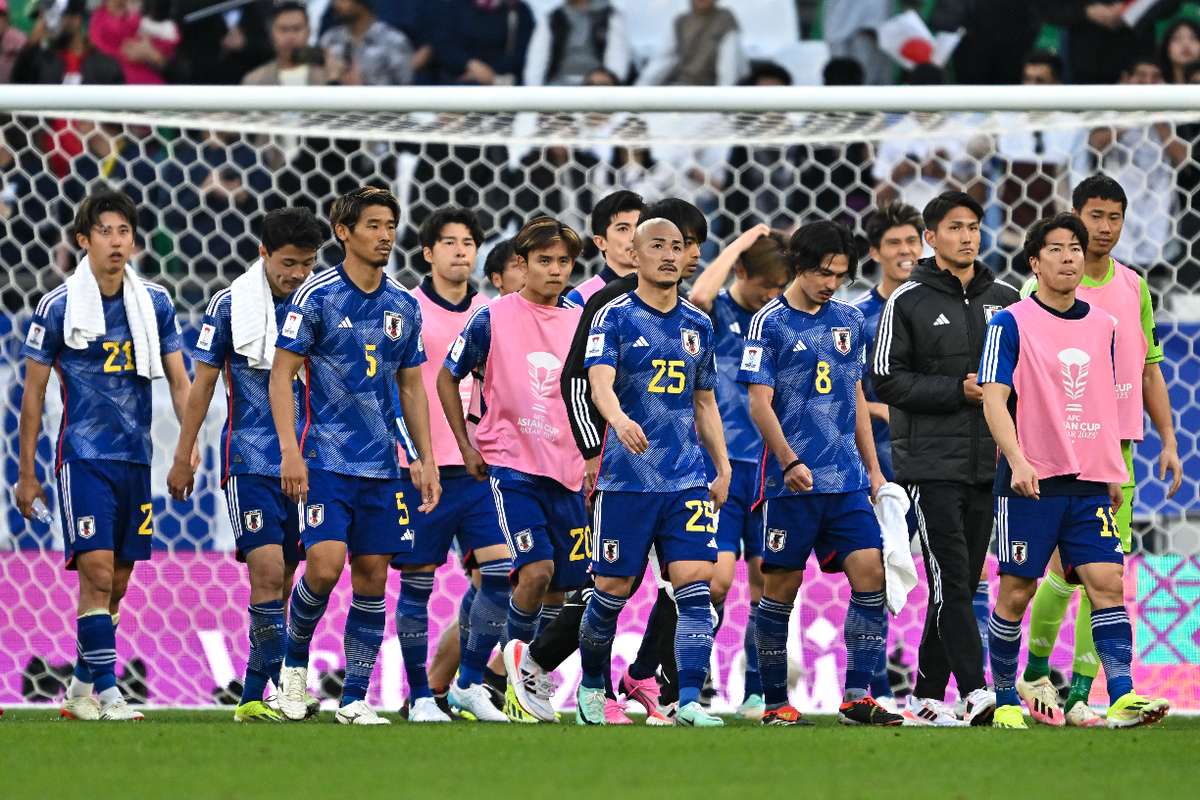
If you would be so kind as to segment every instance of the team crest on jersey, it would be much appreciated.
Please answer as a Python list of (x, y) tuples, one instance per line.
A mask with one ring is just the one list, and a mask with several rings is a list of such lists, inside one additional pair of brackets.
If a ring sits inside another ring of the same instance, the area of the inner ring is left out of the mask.
[(787, 532), (783, 529), (768, 529), (765, 542), (768, 549), (772, 552), (781, 552), (784, 548), (786, 544)]
[(841, 354), (846, 355), (850, 353), (851, 347), (851, 330), (847, 327), (836, 327), (831, 329), (834, 347)]
[(324, 508), (323, 504), (307, 505), (306, 512), (306, 524), (311, 527), (316, 527), (321, 525), (324, 519)]
[(95, 533), (95, 521), (94, 516), (85, 516), (77, 519), (76, 529), (80, 538), (85, 539), (90, 539)]
[(619, 557), (619, 541), (614, 539), (604, 539), (602, 542), (601, 552), (604, 560), (611, 563), (617, 561)]
[(990, 322), (997, 313), (1002, 310), (1002, 307), (997, 305), (991, 305), (985, 304), (983, 307), (985, 322)]
[(529, 553), (533, 548), (534, 543), (532, 533), (530, 529), (525, 529), (516, 533), (513, 538), (516, 549), (522, 553)]
[(254, 533), (262, 529), (263, 525), (263, 514), (261, 510), (252, 510), (244, 512), (243, 517), (243, 522), (245, 530)]
[(403, 329), (402, 318), (400, 314), (392, 311), (384, 311), (384, 331), (386, 336), (393, 341), (397, 340), (401, 336)]
[(701, 349), (699, 332), (692, 329), (681, 329), (681, 339), (683, 348), (686, 353), (692, 356), (698, 355)]
[(1015, 564), (1024, 564), (1027, 559), (1027, 542), (1023, 541), (1015, 541), (1011, 543), (1012, 559)]

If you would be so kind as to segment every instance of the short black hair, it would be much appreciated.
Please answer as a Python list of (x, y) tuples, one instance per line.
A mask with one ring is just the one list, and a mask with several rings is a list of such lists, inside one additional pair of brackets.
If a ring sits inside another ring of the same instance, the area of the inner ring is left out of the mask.
[(1127, 58), (1122, 68), (1122, 73), (1126, 75), (1132, 75), (1138, 66), (1147, 65), (1155, 67), (1162, 73), (1165, 78), (1167, 72), (1154, 54), (1147, 52), (1139, 52)]
[(665, 219), (675, 224), (685, 238), (692, 238), (699, 244), (707, 240), (708, 232), (707, 222), (702, 212), (694, 205), (680, 198), (670, 197), (651, 203), (643, 209), (638, 221), (639, 226), (644, 221), (658, 218)]
[(1027, 54), (1023, 61), (1023, 66), (1032, 65), (1043, 65), (1049, 68), (1055, 80), (1061, 82), (1064, 71), (1064, 63), (1062, 58), (1054, 52), (1044, 49), (1038, 49)]
[(793, 84), (792, 75), (782, 66), (774, 61), (754, 59), (749, 62), (749, 70), (746, 76), (738, 83), (745, 86), (756, 86), (760, 80), (767, 79), (776, 81), (783, 85), (789, 86)]
[(838, 57), (828, 60), (822, 71), (823, 86), (856, 86), (865, 84), (865, 72), (861, 63), (854, 58), (846, 57)]
[(352, 230), (357, 223), (365, 209), (372, 206), (381, 206), (390, 209), (398, 223), (399, 217), (399, 202), (392, 192), (383, 188), (372, 186), (364, 186), (339, 196), (332, 205), (330, 212), (330, 225), (334, 230), (339, 223)]
[(1123, 215), (1127, 209), (1127, 195), (1119, 183), (1114, 179), (1103, 173), (1098, 173), (1083, 179), (1072, 191), (1072, 207), (1076, 212), (1081, 211), (1089, 199), (1096, 199), (1120, 202)]
[(853, 234), (847, 227), (835, 222), (823, 220), (804, 224), (792, 234), (788, 247), (789, 261), (793, 274), (799, 274), (823, 268), (829, 257), (836, 255), (845, 255), (849, 263), (848, 277), (853, 280), (856, 276), (858, 253)]
[(95, 190), (82, 201), (77, 209), (73, 224), (72, 234), (89, 238), (93, 228), (99, 224), (102, 214), (111, 212), (121, 215), (136, 233), (137, 221), (137, 213), (135, 205), (129, 196), (122, 192), (104, 186)]
[(514, 254), (514, 239), (510, 238), (497, 242), (489, 252), (485, 260), (483, 271), (486, 277), (490, 279), (492, 275), (502, 274), (508, 262)]
[(922, 212), (926, 230), (935, 231), (942, 220), (952, 211), (957, 208), (965, 208), (971, 211), (976, 217), (978, 221), (982, 221), (983, 215), (983, 210), (981, 205), (967, 193), (959, 191), (947, 191), (940, 194), (929, 201)]
[(437, 209), (426, 218), (420, 227), (418, 236), (420, 244), (423, 248), (432, 248), (440, 237), (444, 228), (450, 224), (461, 224), (468, 229), (477, 246), (484, 242), (484, 233), (475, 213), (467, 208), (455, 206)]
[(1026, 235), (1023, 252), (1027, 265), (1032, 258), (1039, 258), (1040, 251), (1045, 245), (1048, 234), (1054, 230), (1063, 229), (1069, 230), (1078, 240), (1085, 252), (1088, 246), (1088, 233), (1086, 227), (1077, 215), (1069, 212), (1062, 212), (1035, 222)]
[(606, 238), (607, 229), (611, 224), (613, 219), (617, 214), (634, 211), (642, 212), (645, 207), (645, 203), (641, 195), (628, 190), (618, 190), (607, 195), (599, 200), (593, 208), (590, 221), (593, 235)]
[(273, 20), (283, 13), (294, 11), (298, 11), (302, 13), (308, 18), (308, 9), (306, 4), (300, 0), (275, 0), (274, 4), (270, 11), (270, 18)]
[(265, 250), (270, 254), (285, 246), (292, 245), (304, 250), (318, 250), (326, 241), (326, 232), (323, 225), (308, 208), (296, 207), (275, 209), (267, 213), (263, 219), (260, 240)]
[(923, 218), (916, 208), (900, 201), (893, 201), (877, 209), (868, 219), (864, 227), (867, 239), (871, 247), (878, 248), (881, 244), (884, 234), (889, 230), (896, 227), (907, 226), (913, 226), (919, 235), (923, 232), (924, 228)]

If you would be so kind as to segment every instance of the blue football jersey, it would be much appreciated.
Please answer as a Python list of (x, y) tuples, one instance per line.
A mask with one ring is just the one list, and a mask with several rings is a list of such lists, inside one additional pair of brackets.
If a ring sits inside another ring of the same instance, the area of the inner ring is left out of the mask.
[[(227, 415), (221, 438), (221, 464), (222, 484), (231, 475), (248, 474), (278, 477), (280, 473), (281, 453), (269, 403), (269, 370), (252, 368), (246, 357), (234, 351), (231, 324), (232, 293), (229, 288), (216, 293), (209, 303), (192, 353), (195, 360), (221, 370), (226, 387)], [(277, 328), (282, 324), (291, 298), (273, 298)], [(301, 408), (300, 381), (294, 381), (297, 408)]]
[(641, 427), (649, 443), (649, 450), (637, 456), (627, 450), (610, 427), (606, 430), (597, 488), (606, 491), (671, 492), (707, 485), (703, 455), (695, 425), (693, 391), (714, 389), (717, 384), (713, 326), (707, 314), (681, 298), (672, 311), (664, 313), (652, 308), (631, 291), (607, 304), (594, 318), (585, 350), (585, 368), (603, 364), (616, 368), (614, 390), (623, 411)]
[[(887, 302), (874, 288), (851, 302), (863, 314), (864, 320), (863, 333), (865, 352), (869, 360), (873, 351), (881, 315)], [(878, 458), (884, 476), (890, 481), (895, 476), (892, 468), (890, 428), (888, 422), (872, 417), (872, 430)], [(863, 387), (865, 398), (870, 402), (880, 402), (875, 393), (869, 370), (865, 370), (863, 376)]]
[[(152, 456), (151, 428), (152, 416), (152, 381), (137, 375), (132, 338), (122, 295), (102, 298), (106, 333), (80, 351), (66, 346), (62, 330), (68, 289), (63, 284), (44, 296), (37, 306), (20, 355), (51, 366), (58, 371), (64, 407), (56, 448), (55, 469), (72, 460), (114, 460), (150, 465)], [(182, 345), (174, 306), (167, 289), (144, 280), (155, 308), (161, 354), (165, 355), (180, 350)]]
[(314, 275), (294, 294), (282, 324), (276, 346), (306, 357), (300, 445), (309, 467), (346, 475), (376, 478), (399, 477), (396, 419), (402, 415), (395, 387), (397, 369), (416, 367), (426, 360), (421, 337), (421, 315), (417, 301), (399, 283), (387, 276), (371, 294), (359, 290), (340, 266)]
[[(774, 387), (773, 406), (790, 447), (813, 474), (813, 493), (844, 493), (868, 488), (867, 474), (855, 442), (856, 406), (856, 385), (864, 372), (865, 346), (862, 314), (854, 306), (832, 299), (814, 315), (792, 308), (782, 296), (774, 299), (754, 316), (746, 341), (738, 381)], [(793, 494), (784, 484), (781, 467), (772, 454), (764, 452), (762, 496), (769, 498)]]
[[(758, 462), (762, 451), (762, 439), (750, 416), (747, 386), (737, 381), (745, 339), (753, 314), (736, 303), (727, 289), (722, 289), (713, 302), (711, 317), (714, 329), (718, 384), (716, 392), (730, 461)], [(706, 466), (712, 466), (706, 451)]]

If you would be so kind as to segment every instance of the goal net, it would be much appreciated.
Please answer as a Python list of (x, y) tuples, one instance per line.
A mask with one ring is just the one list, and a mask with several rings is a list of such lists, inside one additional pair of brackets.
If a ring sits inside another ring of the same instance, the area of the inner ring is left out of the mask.
[[(1132, 93), (1113, 87), (1053, 94), (952, 88), (866, 92), (847, 90), (498, 91), (211, 90), (169, 87), (170, 91), (37, 87), (37, 92), (0, 97), (0, 323), (4, 466), (8, 485), (15, 484), (22, 367), (18, 355), (33, 306), (74, 267), (78, 254), (64, 233), (81, 198), (101, 183), (122, 189), (139, 205), (137, 269), (172, 291), (189, 347), (208, 299), (256, 259), (260, 218), (272, 208), (304, 204), (324, 218), (334, 196), (365, 183), (391, 187), (402, 200), (402, 218), (391, 273), (411, 287), (426, 273), (414, 231), (433, 209), (454, 203), (476, 210), (489, 236), (481, 254), (536, 214), (552, 214), (587, 235), (593, 203), (615, 188), (632, 189), (650, 200), (677, 195), (700, 206), (710, 223), (704, 263), (742, 231), (761, 221), (786, 231), (813, 218), (837, 219), (858, 232), (875, 205), (898, 197), (918, 207), (945, 188), (967, 190), (984, 206), (982, 259), (1016, 284), (1029, 272), (1016, 257), (1030, 222), (1070, 205), (1071, 186), (1100, 169), (1121, 182), (1131, 201), (1116, 257), (1146, 274), (1153, 294), (1186, 479), (1170, 499), (1157, 475), (1158, 439), (1152, 428), (1136, 450), (1135, 550), (1126, 572), (1127, 597), (1135, 624), (1135, 680), (1142, 691), (1169, 698), (1179, 707), (1200, 710), (1200, 452), (1197, 446), (1200, 314), (1200, 110), (1189, 90)], [(154, 559), (138, 565), (121, 611), (117, 671), (128, 696), (150, 704), (194, 706), (234, 702), (247, 653), (245, 569), (236, 560), (216, 468), (224, 398), (215, 399), (202, 436), (204, 458), (192, 500), (181, 504), (166, 497), (165, 476), (178, 428), (162, 381), (155, 386)], [(76, 577), (62, 569), (61, 525), (26, 521), (17, 512), (8, 488), (0, 512), (0, 704), (56, 702), (73, 663)], [(840, 636), (847, 593), (844, 581), (809, 567), (790, 644), (792, 698), (801, 709), (827, 711), (836, 708), (845, 658)], [(748, 588), (739, 572), (712, 658), (717, 709), (740, 702)], [(323, 698), (337, 697), (343, 660), (341, 635), (350, 589), (343, 579), (313, 642), (313, 687)], [(925, 595), (923, 582), (891, 626), (889, 648), (897, 690), (909, 685), (921, 633)], [(405, 696), (401, 656), (390, 615), (370, 701), (394, 709)], [(615, 647), (614, 670), (633, 658), (654, 592), (647, 585), (625, 612)], [(441, 568), (431, 610), (432, 640), (453, 617), (466, 580), (453, 563)], [(54, 378), (49, 390), (38, 467), (53, 502), (50, 445), (62, 413)], [(1065, 625), (1051, 664), (1069, 672), (1072, 626)], [(578, 670), (577, 657), (563, 666), (559, 702), (570, 700)], [(864, 260), (860, 279), (844, 293), (856, 297), (877, 279), (876, 267)], [(589, 246), (576, 268), (575, 282), (599, 268), (598, 253)], [(333, 246), (321, 255), (326, 266), (340, 260)]]

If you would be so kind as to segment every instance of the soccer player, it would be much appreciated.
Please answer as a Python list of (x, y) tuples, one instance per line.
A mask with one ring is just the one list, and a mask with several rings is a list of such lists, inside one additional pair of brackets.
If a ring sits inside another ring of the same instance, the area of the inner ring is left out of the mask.
[(629, 190), (619, 190), (602, 198), (594, 207), (591, 217), (593, 241), (605, 260), (605, 264), (598, 273), (567, 293), (567, 299), (582, 307), (590, 297), (610, 282), (633, 273), (635, 268), (632, 262), (631, 250), (634, 231), (644, 206), (643, 197)]
[[(736, 713), (741, 718), (760, 719), (765, 709), (758, 667), (754, 623), (762, 590), (760, 527), (751, 511), (757, 497), (758, 464), (764, 444), (750, 417), (747, 388), (736, 381), (747, 329), (754, 314), (783, 291), (788, 282), (787, 241), (785, 236), (760, 223), (741, 235), (714, 260), (695, 281), (688, 300), (709, 314), (714, 327), (718, 384), (717, 397), (732, 468), (729, 496), (717, 521), (718, 556), (711, 588), (713, 602), (718, 614), (718, 630), (724, 614), (724, 600), (732, 584), (739, 554), (746, 560), (751, 605), (744, 637), (746, 660), (745, 696)], [(706, 460), (706, 474), (712, 478), (716, 471), (710, 460)], [(729, 288), (723, 288), (731, 271), (735, 277)]]
[(809, 555), (815, 550), (823, 569), (845, 572), (851, 591), (844, 632), (847, 659), (845, 689), (837, 720), (852, 725), (900, 725), (903, 717), (886, 711), (867, 692), (885, 642), (882, 635), (885, 617), (881, 531), (870, 500), (885, 481), (878, 464), (862, 384), (865, 344), (862, 315), (854, 306), (831, 299), (842, 283), (853, 276), (857, 257), (851, 232), (834, 222), (814, 222), (797, 229), (788, 245), (794, 277), (785, 292), (754, 315), (748, 331), (737, 380), (749, 386), (750, 413), (765, 442), (760, 475), (762, 514), (764, 593), (759, 607), (757, 637), (766, 708), (762, 724), (787, 726), (807, 723), (787, 699), (786, 657), (789, 619)]
[(1117, 397), (1121, 368), (1116, 363), (1118, 322), (1107, 312), (1075, 297), (1083, 275), (1089, 232), (1077, 215), (1062, 213), (1036, 223), (1027, 236), (1024, 255), (1038, 280), (1037, 292), (997, 314), (989, 324), (977, 379), (983, 387), (985, 419), (1001, 451), (994, 488), (1001, 586), (989, 625), (991, 668), (997, 696), (993, 727), (1026, 729), (1015, 685), (1021, 636), (1021, 620), (1056, 547), (1067, 579), (1082, 582), (1091, 604), (1092, 638), (1106, 675), (1109, 700), (1107, 727), (1122, 728), (1157, 722), (1169, 712), (1168, 701), (1136, 695), (1131, 677), (1132, 631), (1124, 603), (1123, 550), (1114, 515), (1123, 502), (1122, 484), (1129, 475), (1121, 453), (1121, 414)]
[[(301, 527), (307, 569), (292, 591), (279, 701), (281, 714), (291, 720), (304, 719), (310, 641), (349, 554), (353, 597), (344, 632), (346, 675), (336, 720), (342, 724), (369, 725), (388, 724), (364, 700), (385, 627), (387, 566), (393, 556), (414, 550), (413, 510), (429, 514), (439, 504), (440, 484), (431, 444), (427, 402), (419, 367), (425, 358), (421, 337), (421, 312), (416, 300), (384, 272), (394, 245), (399, 205), (390, 191), (366, 186), (337, 198), (331, 210), (331, 227), (346, 256), (342, 264), (310, 278), (294, 295), (279, 334), (269, 385), (270, 405), (281, 449), (281, 486), (290, 499), (303, 504)], [(401, 415), (420, 461), (419, 498), (400, 479), (395, 425)], [(291, 383), (301, 368), (305, 371), (304, 414), (299, 442), (295, 433), (296, 403)], [(393, 383), (399, 385), (399, 410), (396, 406)]]
[[(183, 360), (174, 306), (167, 289), (139, 277), (128, 263), (135, 245), (136, 207), (123, 193), (101, 189), (82, 200), (73, 224), (74, 241), (86, 255), (63, 284), (46, 294), (37, 305), (21, 351), (26, 368), (19, 428), (19, 476), (14, 492), (19, 513), (30, 519), (35, 513), (35, 502), (46, 503), (46, 494), (36, 473), (35, 458), (50, 371), (58, 372), (64, 406), (54, 461), (67, 570), (78, 571), (77, 660), (60, 714), (66, 719), (139, 721), (144, 715), (127, 704), (115, 682), (116, 632), (120, 607), (136, 562), (150, 559), (153, 536), (153, 500), (150, 487), (152, 400), (152, 379), (166, 376), (176, 416), (182, 418), (190, 383)], [(192, 465), (198, 464), (198, 453), (191, 451)]]
[[(591, 591), (590, 585), (567, 596), (560, 616), (543, 628), (528, 646), (516, 641), (505, 647), (506, 667), (510, 679), (507, 691), (510, 718), (529, 718), (528, 706), (550, 703), (545, 691), (552, 685), (545, 677), (579, 648), (579, 628)], [(572, 433), (587, 466), (585, 485), (589, 492), (593, 487), (602, 442), (599, 434), (605, 423), (592, 401), (584, 362), (592, 319), (609, 302), (637, 288), (637, 272), (607, 283), (587, 301), (560, 378), (563, 395), (570, 398), (569, 416)], [(674, 600), (661, 588), (643, 636), (638, 655), (620, 680), (622, 693), (645, 708), (647, 726), (670, 726), (673, 722), (659, 706), (660, 689), (655, 676), (661, 661), (669, 689), (675, 689), (673, 648), (675, 617)], [(707, 225), (702, 211), (680, 198), (665, 198), (643, 209), (643, 218), (666, 218), (682, 231), (684, 240), (681, 280), (688, 280), (698, 268), (701, 246), (707, 237)], [(605, 720), (609, 724), (633, 724), (612, 687), (610, 671), (606, 670)]]
[[(568, 432), (567, 412), (557, 380), (581, 312), (577, 306), (561, 296), (583, 244), (574, 230), (547, 216), (527, 222), (514, 240), (514, 251), (525, 262), (526, 282), (521, 291), (503, 296), (474, 313), (449, 351), (438, 379), (438, 394), (467, 471), (478, 480), (487, 479), (512, 560), (514, 586), (508, 608), (505, 636), (509, 640), (532, 641), (546, 596), (584, 585), (590, 544), (582, 487), (585, 466)], [(471, 441), (459, 399), (459, 381), (486, 364), (483, 391), (485, 412)], [(548, 701), (529, 710), (541, 721), (556, 721)], [(451, 704), (475, 714), (475, 706), (457, 700), (464, 694), (451, 689)], [(480, 690), (466, 699), (491, 706), (487, 694)]]
[(518, 291), (522, 288), (525, 280), (523, 263), (513, 251), (513, 239), (505, 239), (495, 244), (489, 252), (484, 264), (484, 273), (490, 283), (497, 291), (500, 296)]
[[(679, 617), (674, 641), (681, 689), (676, 724), (701, 727), (722, 726), (722, 719), (708, 714), (698, 701), (711, 654), (713, 626), (709, 585), (716, 556), (716, 513), (727, 497), (731, 472), (714, 391), (716, 383), (713, 328), (708, 316), (678, 295), (684, 247), (682, 232), (666, 219), (640, 221), (634, 236), (634, 259), (638, 276), (637, 289), (607, 304), (594, 319), (585, 356), (594, 402), (609, 425), (600, 462), (593, 516), (592, 572), (596, 582), (579, 630), (583, 678), (577, 694), (577, 723), (605, 725), (604, 671), (620, 613), (653, 545), (673, 588)], [(710, 486), (705, 476), (701, 442), (716, 465), (716, 477)]]
[[(1148, 412), (1163, 444), (1158, 463), (1160, 480), (1170, 471), (1172, 479), (1166, 495), (1170, 498), (1180, 486), (1182, 475), (1169, 396), (1160, 366), (1164, 354), (1156, 334), (1151, 296), (1145, 278), (1110, 256), (1120, 239), (1128, 201), (1119, 183), (1102, 174), (1084, 179), (1073, 191), (1073, 210), (1088, 231), (1082, 277), (1076, 297), (1109, 313), (1118, 321), (1116, 339), (1117, 400), (1121, 446), (1128, 472), (1122, 486), (1124, 501), (1115, 514), (1117, 531), (1124, 553), (1130, 553), (1132, 508), (1136, 487), (1132, 462), (1132, 444), (1144, 438), (1143, 413)], [(1059, 709), (1057, 691), (1049, 679), (1049, 660), (1070, 599), (1078, 586), (1066, 582), (1058, 552), (1051, 557), (1047, 577), (1040, 584), (1032, 602), (1027, 665), (1016, 687), (1035, 721), (1084, 727), (1104, 725), (1104, 719), (1086, 703), (1100, 663), (1092, 639), (1088, 593), (1082, 594), (1076, 619), (1071, 689), (1064, 709)], [(1038, 282), (1033, 276), (1022, 289), (1023, 296), (1035, 292)]]
[[(267, 680), (278, 684), (285, 639), (284, 604), (297, 564), (303, 557), (297, 506), (286, 498), (279, 483), (280, 448), (268, 403), (268, 383), (277, 335), (293, 293), (310, 276), (325, 238), (322, 225), (307, 208), (274, 209), (263, 218), (259, 261), (210, 301), (193, 352), (195, 379), (190, 391), (167, 484), (173, 498), (184, 501), (193, 491), (195, 469), (189, 460), (220, 376), (225, 375), (228, 412), (222, 437), (221, 476), (239, 561), (246, 562), (250, 583), (249, 652), (241, 700), (234, 713), (235, 722), (282, 722), (282, 715), (262, 701)], [(319, 710), (319, 703), (308, 702), (310, 714)]]
[[(864, 315), (863, 332), (866, 353), (873, 351), (881, 315), (888, 298), (908, 279), (922, 251), (923, 222), (918, 209), (900, 202), (893, 202), (883, 206), (868, 218), (865, 227), (869, 248), (868, 255), (879, 265), (880, 279), (878, 284), (851, 302)], [(886, 480), (893, 481), (895, 475), (892, 465), (888, 406), (877, 398), (868, 372), (863, 374), (863, 388), (872, 425), (872, 432), (880, 468)], [(871, 682), (871, 694), (880, 704), (895, 714), (897, 710), (886, 671), (888, 622), (885, 614), (883, 635), (886, 647)]]
[[(449, 689), (448, 702), (482, 721), (508, 721), (491, 703), (483, 686), (483, 670), (504, 629), (509, 604), (511, 560), (486, 481), (468, 473), (453, 432), (439, 404), (429, 413), (433, 450), (443, 487), (443, 498), (434, 512), (412, 518), (417, 542), (412, 550), (396, 556), (392, 564), (404, 570), (396, 612), (396, 626), (404, 660), (411, 702), (408, 718), (410, 722), (447, 722), (451, 719), (438, 707), (430, 687), (425, 663), (428, 653), (428, 608), (437, 567), (445, 562), (454, 539), (463, 553), (471, 553), (480, 573), (479, 587), (468, 590), (460, 616), (466, 616), (465, 641), (460, 641), (461, 662), (457, 681)], [(472, 211), (454, 207), (436, 211), (425, 220), (419, 232), (423, 256), (431, 272), (412, 293), (421, 308), (422, 336), (428, 359), (420, 367), (427, 397), (437, 397), (437, 378), (443, 362), (472, 314), (487, 303), (469, 284), (483, 230)], [(470, 375), (458, 386), (463, 414), (475, 384)], [(413, 497), (418, 490), (405, 469), (400, 490)]]
[[(973, 605), (992, 532), (991, 485), (995, 472), (995, 445), (984, 423), (976, 375), (987, 321), (1002, 308), (1017, 300), (1017, 293), (977, 259), (983, 208), (966, 193), (949, 191), (932, 199), (923, 210), (924, 237), (934, 252), (933, 258), (919, 260), (909, 279), (892, 293), (881, 315), (870, 372), (877, 398), (888, 405), (896, 483), (905, 484), (913, 502), (929, 583), (928, 606), (918, 660), (919, 676), (906, 708), (914, 717), (947, 727), (989, 724), (994, 710), (994, 696), (986, 688), (981, 639)], [(944, 700), (951, 672), (966, 710), (963, 719)]]

